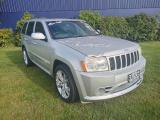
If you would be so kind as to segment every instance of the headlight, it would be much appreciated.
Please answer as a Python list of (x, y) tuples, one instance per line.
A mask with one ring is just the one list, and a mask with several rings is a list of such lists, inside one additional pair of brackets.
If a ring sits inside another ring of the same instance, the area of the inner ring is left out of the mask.
[(89, 57), (87, 58), (83, 61), (81, 61), (81, 66), (83, 71), (86, 72), (91, 72), (100, 71), (104, 71), (108, 70), (108, 65), (106, 57)]

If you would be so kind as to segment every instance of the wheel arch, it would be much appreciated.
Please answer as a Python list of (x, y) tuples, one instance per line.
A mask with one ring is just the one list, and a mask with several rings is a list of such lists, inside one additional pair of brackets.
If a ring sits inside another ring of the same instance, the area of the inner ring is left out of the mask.
[(79, 88), (75, 79), (74, 74), (73, 76), (74, 72), (73, 71), (74, 67), (73, 69), (71, 64), (70, 66), (70, 63), (67, 62), (67, 63), (60, 61), (62, 60), (56, 59), (53, 63), (52, 75), (54, 78), (53, 74), (54, 76), (55, 69), (58, 65), (62, 64), (66, 66), (69, 70), (72, 75), (76, 88), (78, 93), (78, 97), (80, 98), (79, 94), (80, 96), (80, 92), (78, 88)]
[(66, 64), (67, 63), (60, 61), (62, 60), (57, 59), (53, 62), (53, 66), (52, 69), (53, 67), (52, 71), (52, 75), (55, 71), (55, 69), (58, 65), (62, 64), (66, 66), (67, 66), (67, 67), (70, 71), (72, 74), (73, 74), (71, 70), (70, 65)]
[(24, 44), (23, 46), (22, 44), (22, 50), (26, 49), (25, 48)]

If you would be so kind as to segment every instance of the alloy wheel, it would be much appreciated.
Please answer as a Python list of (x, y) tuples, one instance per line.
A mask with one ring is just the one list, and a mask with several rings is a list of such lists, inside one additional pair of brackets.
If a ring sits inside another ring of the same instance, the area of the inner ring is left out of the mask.
[(69, 82), (67, 78), (67, 76), (62, 70), (58, 70), (56, 74), (56, 84), (58, 91), (62, 98), (63, 97), (65, 99), (69, 98), (70, 94), (70, 89), (68, 83), (69, 85)]

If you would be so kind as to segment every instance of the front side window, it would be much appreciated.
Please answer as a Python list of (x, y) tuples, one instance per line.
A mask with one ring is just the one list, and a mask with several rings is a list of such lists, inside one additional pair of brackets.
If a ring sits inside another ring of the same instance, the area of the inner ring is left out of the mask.
[(26, 29), (27, 25), (27, 24), (26, 22), (23, 26), (22, 30), (22, 34), (25, 34)]
[(31, 36), (32, 32), (33, 34), (34, 22), (29, 22), (27, 32), (26, 34), (30, 36)]
[(45, 35), (45, 31), (43, 26), (41, 22), (36, 22), (35, 32), (42, 33)]
[(53, 38), (54, 39), (59, 39), (70, 38), (79, 37), (92, 36), (99, 35), (98, 32), (97, 32), (90, 26), (88, 24), (81, 21), (49, 21), (51, 22), (47, 22), (47, 25), (51, 34), (51, 35)]

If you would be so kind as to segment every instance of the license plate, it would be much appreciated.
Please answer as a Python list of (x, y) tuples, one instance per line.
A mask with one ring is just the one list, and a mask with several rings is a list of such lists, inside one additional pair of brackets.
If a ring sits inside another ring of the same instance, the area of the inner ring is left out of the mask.
[(137, 71), (132, 73), (128, 75), (128, 82), (136, 81), (140, 80), (141, 76), (140, 78), (140, 70)]

